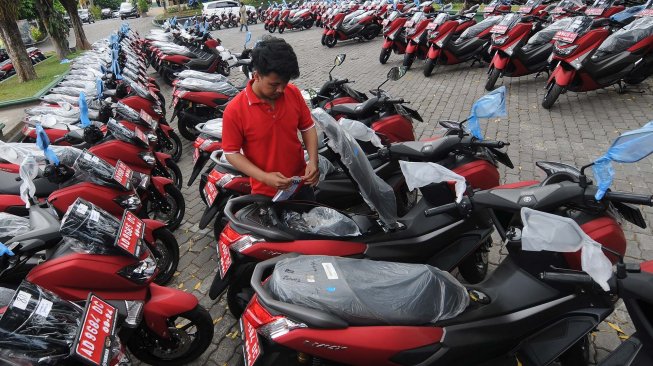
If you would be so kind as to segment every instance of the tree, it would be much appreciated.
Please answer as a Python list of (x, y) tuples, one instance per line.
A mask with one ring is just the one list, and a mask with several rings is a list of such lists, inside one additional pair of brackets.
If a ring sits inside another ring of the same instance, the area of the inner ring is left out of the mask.
[(4, 43), (20, 81), (23, 82), (36, 79), (37, 75), (30, 59), (26, 51), (26, 48), (23, 42), (16, 22), (19, 8), (19, 3), (12, 1), (0, 1), (0, 38)]
[(85, 33), (83, 29), (83, 25), (77, 11), (77, 0), (59, 0), (69, 15), (75, 35), (76, 41), (76, 46), (75, 46), (77, 50), (87, 50), (91, 48), (91, 46), (86, 37)]
[(66, 58), (69, 52), (69, 43), (68, 41), (69, 29), (61, 13), (56, 10), (54, 6), (53, 0), (35, 0), (35, 7), (40, 17), (44, 24), (47, 31), (50, 35), (58, 58), (62, 60)]

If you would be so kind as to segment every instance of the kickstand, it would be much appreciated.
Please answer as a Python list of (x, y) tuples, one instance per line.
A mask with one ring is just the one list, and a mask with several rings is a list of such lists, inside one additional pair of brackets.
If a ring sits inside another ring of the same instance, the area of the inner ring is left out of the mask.
[(629, 86), (634, 87), (636, 86), (628, 84), (621, 82), (623, 81), (619, 81), (617, 85), (618, 93), (618, 94), (635, 93), (645, 94), (646, 90), (639, 88), (641, 89), (628, 89)]

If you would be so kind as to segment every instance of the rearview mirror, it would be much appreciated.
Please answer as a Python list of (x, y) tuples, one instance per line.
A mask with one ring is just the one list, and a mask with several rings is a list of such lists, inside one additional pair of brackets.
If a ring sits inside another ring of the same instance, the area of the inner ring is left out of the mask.
[(624, 133), (616, 139), (608, 151), (609, 156), (612, 160), (624, 163), (631, 163), (636, 162), (644, 158), (653, 153), (653, 120), (641, 128)]
[(389, 71), (387, 75), (387, 79), (389, 80), (396, 81), (400, 79), (405, 75), (407, 71), (407, 67), (394, 67), (389, 70)]
[(346, 54), (341, 54), (337, 55), (334, 62), (335, 66), (339, 66), (344, 62), (346, 58)]

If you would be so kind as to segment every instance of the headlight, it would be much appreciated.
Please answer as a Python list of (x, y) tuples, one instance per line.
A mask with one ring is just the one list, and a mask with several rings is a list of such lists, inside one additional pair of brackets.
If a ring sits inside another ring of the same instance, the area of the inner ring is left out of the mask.
[[(140, 158), (148, 165), (152, 167), (156, 165), (156, 159), (153, 153), (151, 152), (141, 152), (143, 153), (139, 153)], [(151, 142), (150, 134), (148, 134), (148, 138)]]
[(149, 282), (154, 276), (157, 272), (157, 264), (150, 254), (145, 259), (133, 264), (127, 266), (118, 271), (119, 275), (132, 281), (139, 284), (144, 284)]
[(569, 45), (566, 47), (562, 47), (557, 41), (554, 45), (554, 53), (561, 56), (567, 56), (574, 52), (578, 47), (578, 45)]
[(157, 138), (156, 134), (151, 133), (147, 132), (146, 135), (148, 139), (151, 143), (156, 143), (158, 140), (158, 136)]
[(500, 46), (504, 44), (508, 39), (508, 37), (506, 36), (496, 35), (492, 35), (492, 44), (495, 45)]
[[(161, 116), (162, 115), (163, 115), (162, 109), (157, 105), (155, 105), (152, 107), (155, 113)], [(160, 101), (159, 102), (160, 104)]]
[(134, 211), (140, 209), (141, 205), (141, 201), (138, 195), (137, 194), (134, 194), (130, 195), (125, 195), (116, 197), (113, 201), (125, 209)]

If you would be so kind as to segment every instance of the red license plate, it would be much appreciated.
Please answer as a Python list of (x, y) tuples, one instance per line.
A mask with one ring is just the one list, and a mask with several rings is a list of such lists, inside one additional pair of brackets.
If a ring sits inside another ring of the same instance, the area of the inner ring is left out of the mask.
[(599, 16), (603, 13), (604, 9), (602, 8), (589, 8), (584, 12), (588, 15), (593, 16)]
[(142, 253), (141, 240), (143, 236), (145, 227), (143, 221), (130, 211), (125, 211), (116, 240), (115, 245), (134, 257), (139, 258), (141, 253)]
[(486, 13), (489, 13), (494, 12), (495, 8), (494, 6), (486, 6), (484, 9), (485, 14)]
[(141, 129), (137, 127), (136, 126), (134, 131), (137, 138), (142, 141), (146, 144), (149, 145), (149, 139)]
[(153, 129), (156, 128), (156, 122), (146, 111), (142, 110), (140, 112), (140, 118), (146, 123)]
[(197, 161), (200, 155), (200, 151), (199, 148), (195, 148), (193, 154), (193, 163), (194, 165)]
[(116, 308), (92, 294), (88, 298), (81, 328), (74, 345), (74, 353), (76, 357), (91, 365), (104, 366), (110, 364), (110, 355), (111, 337), (114, 335), (117, 316), (117, 312)]
[(553, 39), (556, 40), (568, 43), (573, 43), (577, 37), (579, 35), (578, 34), (574, 32), (563, 31), (559, 31), (554, 35)]
[(261, 353), (261, 349), (256, 330), (249, 322), (244, 315), (240, 320), (241, 331), (243, 339), (243, 350), (244, 350), (243, 354), (245, 361), (245, 366), (253, 366), (259, 357)]
[(653, 9), (645, 9), (641, 11), (635, 16), (638, 17), (653, 16)]
[(218, 191), (215, 185), (208, 182), (207, 183), (204, 187), (204, 191), (208, 204), (209, 208), (212, 205), (216, 198), (218, 194)]
[(429, 23), (426, 28), (428, 30), (433, 30), (437, 28), (438, 24), (434, 23)]
[(217, 247), (218, 255), (220, 259), (219, 269), (221, 278), (224, 279), (227, 272), (232, 264), (232, 260), (230, 250), (220, 237), (218, 241)]
[(533, 8), (528, 6), (521, 6), (518, 11), (519, 13), (523, 13), (526, 14), (531, 12)]
[(117, 182), (123, 187), (128, 189), (128, 183), (130, 182), (133, 175), (133, 170), (121, 161), (119, 159), (116, 164), (115, 171), (114, 169), (113, 179)]
[(497, 25), (493, 26), (490, 32), (494, 34), (505, 34), (508, 29), (508, 27), (504, 25)]
[(405, 27), (409, 28), (413, 26), (414, 22), (413, 24), (413, 21), (408, 21), (405, 23)]

